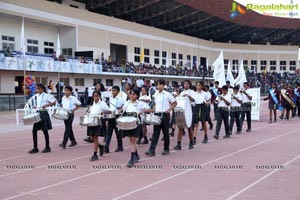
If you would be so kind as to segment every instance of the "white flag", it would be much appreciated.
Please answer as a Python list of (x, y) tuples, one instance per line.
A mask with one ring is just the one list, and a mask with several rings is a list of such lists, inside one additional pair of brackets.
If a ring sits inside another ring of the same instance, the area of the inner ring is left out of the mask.
[(240, 86), (240, 89), (244, 88), (243, 87), (244, 82), (247, 82), (247, 80), (243, 64), (243, 60), (241, 60), (241, 64), (240, 64), (238, 77), (235, 79), (235, 84)]
[(213, 63), (212, 65), (214, 69), (213, 78), (216, 80), (214, 81), (219, 81), (220, 88), (221, 87), (225, 85), (226, 85), (225, 76), (224, 62), (223, 51), (221, 51), (219, 56), (218, 57)]
[(56, 55), (57, 59), (61, 54), (60, 47), (60, 43), (59, 34), (57, 36), (57, 42)]
[(22, 23), (21, 31), (20, 40), (20, 44), (21, 54), (24, 55), (25, 55), (25, 40), (24, 36), (25, 38), (24, 33), (24, 18), (23, 16)]
[(234, 86), (235, 82), (232, 72), (230, 64), (230, 62), (229, 60), (227, 74), (226, 81), (230, 81), (230, 85), (233, 86)]

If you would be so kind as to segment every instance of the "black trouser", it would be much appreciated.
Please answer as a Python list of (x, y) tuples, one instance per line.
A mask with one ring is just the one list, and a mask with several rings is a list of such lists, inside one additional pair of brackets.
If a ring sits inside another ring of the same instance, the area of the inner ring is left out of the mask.
[(214, 118), (217, 119), (218, 111), (218, 107), (216, 103), (212, 104), (214, 105)]
[(237, 131), (241, 131), (240, 120), (240, 107), (231, 107), (230, 110), (230, 130), (232, 133), (234, 122), (234, 121), (236, 122), (237, 130)]
[(69, 138), (71, 142), (72, 143), (76, 143), (76, 139), (75, 139), (72, 127), (73, 120), (74, 118), (74, 114), (72, 113), (70, 113), (70, 117), (66, 120), (64, 120), (65, 127), (64, 138), (62, 144), (65, 145), (67, 144), (68, 140)]
[[(169, 150), (170, 139), (169, 132), (170, 118), (170, 114), (164, 113), (163, 112), (162, 121), (160, 125), (154, 125), (154, 130), (151, 143), (150, 148), (151, 151), (155, 151), (155, 149), (157, 145), (160, 135), (160, 131), (162, 130), (164, 138), (164, 150)], [(161, 113), (156, 113), (155, 115), (161, 116)]]
[(213, 126), (213, 125), (210, 114), (211, 110), (211, 106), (210, 103), (207, 107), (208, 118), (208, 122), (211, 127)]
[(122, 135), (121, 134), (116, 126), (116, 119), (108, 119), (108, 129), (106, 134), (105, 147), (109, 149), (110, 144), (113, 132), (113, 130), (115, 131), (117, 140), (118, 147), (116, 148), (122, 149), (123, 147), (122, 139)]
[(247, 118), (247, 129), (251, 130), (251, 103), (243, 103), (241, 107), (241, 111), (240, 124), (242, 130), (244, 120), (245, 118), (245, 114)]
[(292, 111), (292, 116), (295, 117), (297, 113), (298, 117), (300, 117), (300, 103), (298, 100), (295, 104), (296, 106)]
[[(32, 132), (33, 136), (33, 140), (34, 148), (38, 148), (38, 138), (37, 134), (38, 130), (37, 129), (33, 129)], [(50, 148), (49, 143), (49, 137), (48, 130), (43, 130), (43, 131), (45, 138), (45, 146), (46, 148)]]
[(219, 136), (220, 129), (222, 124), (222, 120), (224, 121), (225, 129), (225, 130), (226, 135), (229, 135), (229, 112), (228, 108), (218, 108), (217, 113), (218, 111), (217, 116), (217, 123), (215, 135)]

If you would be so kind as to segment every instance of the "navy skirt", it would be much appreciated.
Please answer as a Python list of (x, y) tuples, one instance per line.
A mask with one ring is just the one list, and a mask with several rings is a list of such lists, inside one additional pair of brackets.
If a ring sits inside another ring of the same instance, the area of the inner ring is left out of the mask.
[(39, 111), (41, 119), (42, 119), (41, 121), (34, 124), (33, 126), (33, 130), (40, 130), (45, 131), (50, 130), (52, 129), (52, 125), (49, 114), (47, 110), (42, 110), (44, 111)]

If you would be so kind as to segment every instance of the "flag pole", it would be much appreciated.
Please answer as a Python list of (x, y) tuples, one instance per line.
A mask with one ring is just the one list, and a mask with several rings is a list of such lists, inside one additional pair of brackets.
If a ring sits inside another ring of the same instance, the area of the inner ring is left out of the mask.
[(24, 89), (23, 90), (23, 94), (24, 106), (25, 106), (27, 101), (26, 100), (26, 84), (25, 80), (26, 72), (25, 51), (25, 47), (24, 43), (25, 45), (24, 30), (24, 16), (22, 19), (21, 33), (20, 36), (20, 45), (21, 53), (21, 57), (23, 68), (23, 85)]

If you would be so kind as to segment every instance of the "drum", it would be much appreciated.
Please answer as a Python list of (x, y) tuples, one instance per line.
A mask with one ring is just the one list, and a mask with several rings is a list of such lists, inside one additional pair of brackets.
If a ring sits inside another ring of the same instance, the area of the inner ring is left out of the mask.
[(28, 125), (36, 123), (41, 121), (40, 113), (32, 113), (34, 114), (30, 114), (23, 117), (23, 121), (24, 125)]
[(118, 110), (114, 110), (116, 111), (112, 111), (112, 113), (108, 114), (104, 114), (103, 118), (106, 119), (114, 119), (120, 116), (120, 112), (119, 114)]
[(138, 122), (136, 117), (130, 116), (124, 116), (123, 118), (123, 116), (116, 119), (117, 125), (116, 125), (119, 129), (124, 130), (132, 130), (137, 128), (138, 124), (137, 124)]
[(98, 115), (83, 115), (85, 116), (81, 116), (80, 119), (80, 125), (85, 126), (90, 126), (90, 127), (102, 125), (100, 118)]
[(185, 127), (190, 128), (192, 124), (192, 110), (191, 103), (188, 97), (176, 97), (177, 105), (174, 110), (175, 118), (176, 125), (179, 127)]
[(161, 123), (161, 117), (156, 115), (150, 114), (146, 114), (145, 116), (144, 114), (143, 121), (144, 123), (152, 125), (160, 125)]
[(52, 116), (57, 119), (62, 120), (66, 120), (68, 119), (70, 115), (68, 111), (62, 108), (58, 107), (59, 108), (55, 108)]

